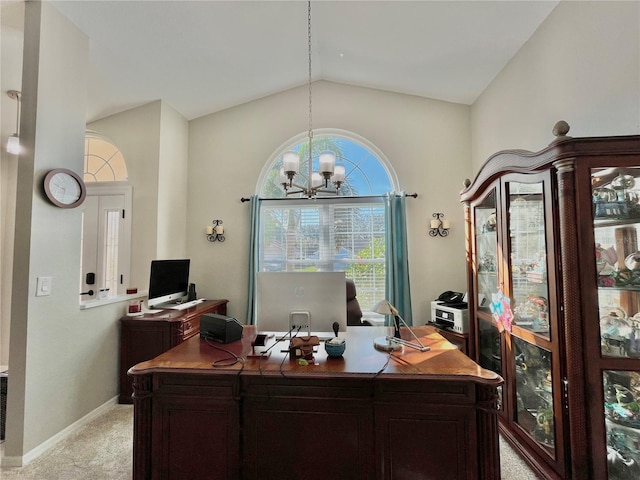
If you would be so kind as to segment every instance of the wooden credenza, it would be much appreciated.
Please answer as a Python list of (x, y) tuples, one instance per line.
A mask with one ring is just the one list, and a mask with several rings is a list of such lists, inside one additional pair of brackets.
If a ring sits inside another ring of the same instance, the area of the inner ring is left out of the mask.
[[(497, 387), (503, 383), (500, 376), (478, 366), (428, 325), (413, 329), (431, 350), (426, 352), (408, 349), (388, 355), (373, 348), (373, 339), (390, 331), (385, 327), (349, 327), (346, 335), (347, 347), (343, 358), (327, 358), (322, 343), (310, 365), (301, 365), (283, 352), (288, 345), (279, 343), (268, 358), (250, 358), (254, 327), (245, 326), (242, 340), (228, 344), (215, 343), (194, 337), (152, 360), (136, 365), (128, 371), (134, 381), (134, 480), (151, 479), (207, 480), (218, 479), (318, 479), (471, 480), (500, 478), (497, 414)], [(403, 338), (411, 338), (403, 327)]]
[(127, 375), (127, 371), (136, 364), (153, 358), (194, 336), (199, 335), (200, 321), (200, 315), (208, 313), (226, 314), (228, 300), (208, 300), (191, 308), (182, 311), (165, 309), (158, 313), (139, 316), (125, 316), (120, 319), (120, 336), (121, 340), (120, 351), (119, 381), (120, 385), (119, 404), (132, 404), (132, 379)]

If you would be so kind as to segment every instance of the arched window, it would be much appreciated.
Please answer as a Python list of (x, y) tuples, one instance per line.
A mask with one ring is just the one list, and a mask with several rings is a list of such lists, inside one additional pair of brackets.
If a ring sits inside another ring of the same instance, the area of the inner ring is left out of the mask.
[(385, 298), (386, 278), (385, 254), (386, 250), (386, 215), (384, 195), (397, 189), (396, 175), (382, 153), (369, 142), (351, 133), (337, 130), (316, 130), (313, 137), (312, 162), (316, 172), (319, 152), (330, 150), (336, 154), (336, 163), (345, 165), (345, 181), (338, 196), (319, 194), (316, 202), (303, 198), (287, 197), (278, 181), (283, 152), (294, 150), (300, 154), (300, 174), (295, 183), (307, 185), (308, 172), (308, 139), (305, 133), (283, 144), (266, 163), (256, 189), (261, 199), (257, 271), (345, 271), (346, 277), (354, 280), (357, 288), (357, 297), (363, 311), (370, 311), (377, 302)]
[(85, 137), (84, 179), (87, 186), (87, 195), (82, 207), (82, 242), (80, 292), (84, 292), (80, 300), (86, 307), (96, 303), (95, 301), (124, 294), (130, 277), (131, 223), (132, 189), (128, 182), (127, 166), (123, 154), (111, 140), (93, 131), (87, 131)]
[[(397, 190), (397, 179), (395, 173), (384, 155), (372, 144), (365, 139), (350, 132), (332, 129), (319, 129), (314, 131), (312, 146), (312, 164), (314, 172), (318, 170), (318, 154), (326, 150), (332, 151), (336, 156), (336, 164), (342, 164), (345, 168), (345, 182), (340, 191), (340, 196), (355, 196), (380, 195)], [(262, 198), (282, 198), (286, 196), (283, 189), (278, 183), (283, 154), (288, 151), (297, 151), (300, 156), (300, 172), (296, 182), (306, 184), (308, 175), (308, 134), (304, 133), (285, 143), (274, 153), (267, 163), (258, 181), (257, 191)]]
[(85, 137), (84, 179), (85, 183), (92, 182), (119, 181), (126, 181), (128, 177), (126, 163), (122, 154), (116, 145), (109, 139), (93, 131), (87, 131)]

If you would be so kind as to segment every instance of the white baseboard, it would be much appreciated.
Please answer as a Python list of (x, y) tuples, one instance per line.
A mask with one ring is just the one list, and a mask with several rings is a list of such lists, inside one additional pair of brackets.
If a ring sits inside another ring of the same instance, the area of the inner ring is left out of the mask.
[(43, 454), (62, 441), (70, 436), (90, 422), (104, 413), (118, 403), (118, 395), (114, 397), (92, 411), (36, 447), (22, 456), (3, 456), (0, 463), (1, 467), (21, 467), (26, 465)]

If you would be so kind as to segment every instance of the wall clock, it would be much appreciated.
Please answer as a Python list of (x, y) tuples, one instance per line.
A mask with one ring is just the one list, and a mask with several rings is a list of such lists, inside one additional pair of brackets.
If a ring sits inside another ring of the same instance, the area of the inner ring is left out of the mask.
[(44, 190), (47, 197), (55, 206), (62, 208), (73, 208), (79, 206), (84, 201), (86, 194), (86, 187), (81, 177), (73, 171), (62, 168), (49, 170), (44, 179)]

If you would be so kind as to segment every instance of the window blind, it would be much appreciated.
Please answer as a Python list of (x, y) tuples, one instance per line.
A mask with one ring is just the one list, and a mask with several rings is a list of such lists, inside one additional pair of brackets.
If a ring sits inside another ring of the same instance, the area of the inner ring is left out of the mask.
[(262, 201), (258, 269), (262, 271), (344, 271), (347, 278), (354, 280), (360, 305), (363, 310), (370, 310), (376, 302), (385, 297), (385, 233), (385, 209), (382, 197), (370, 197), (354, 198), (337, 197), (313, 201), (294, 199)]

